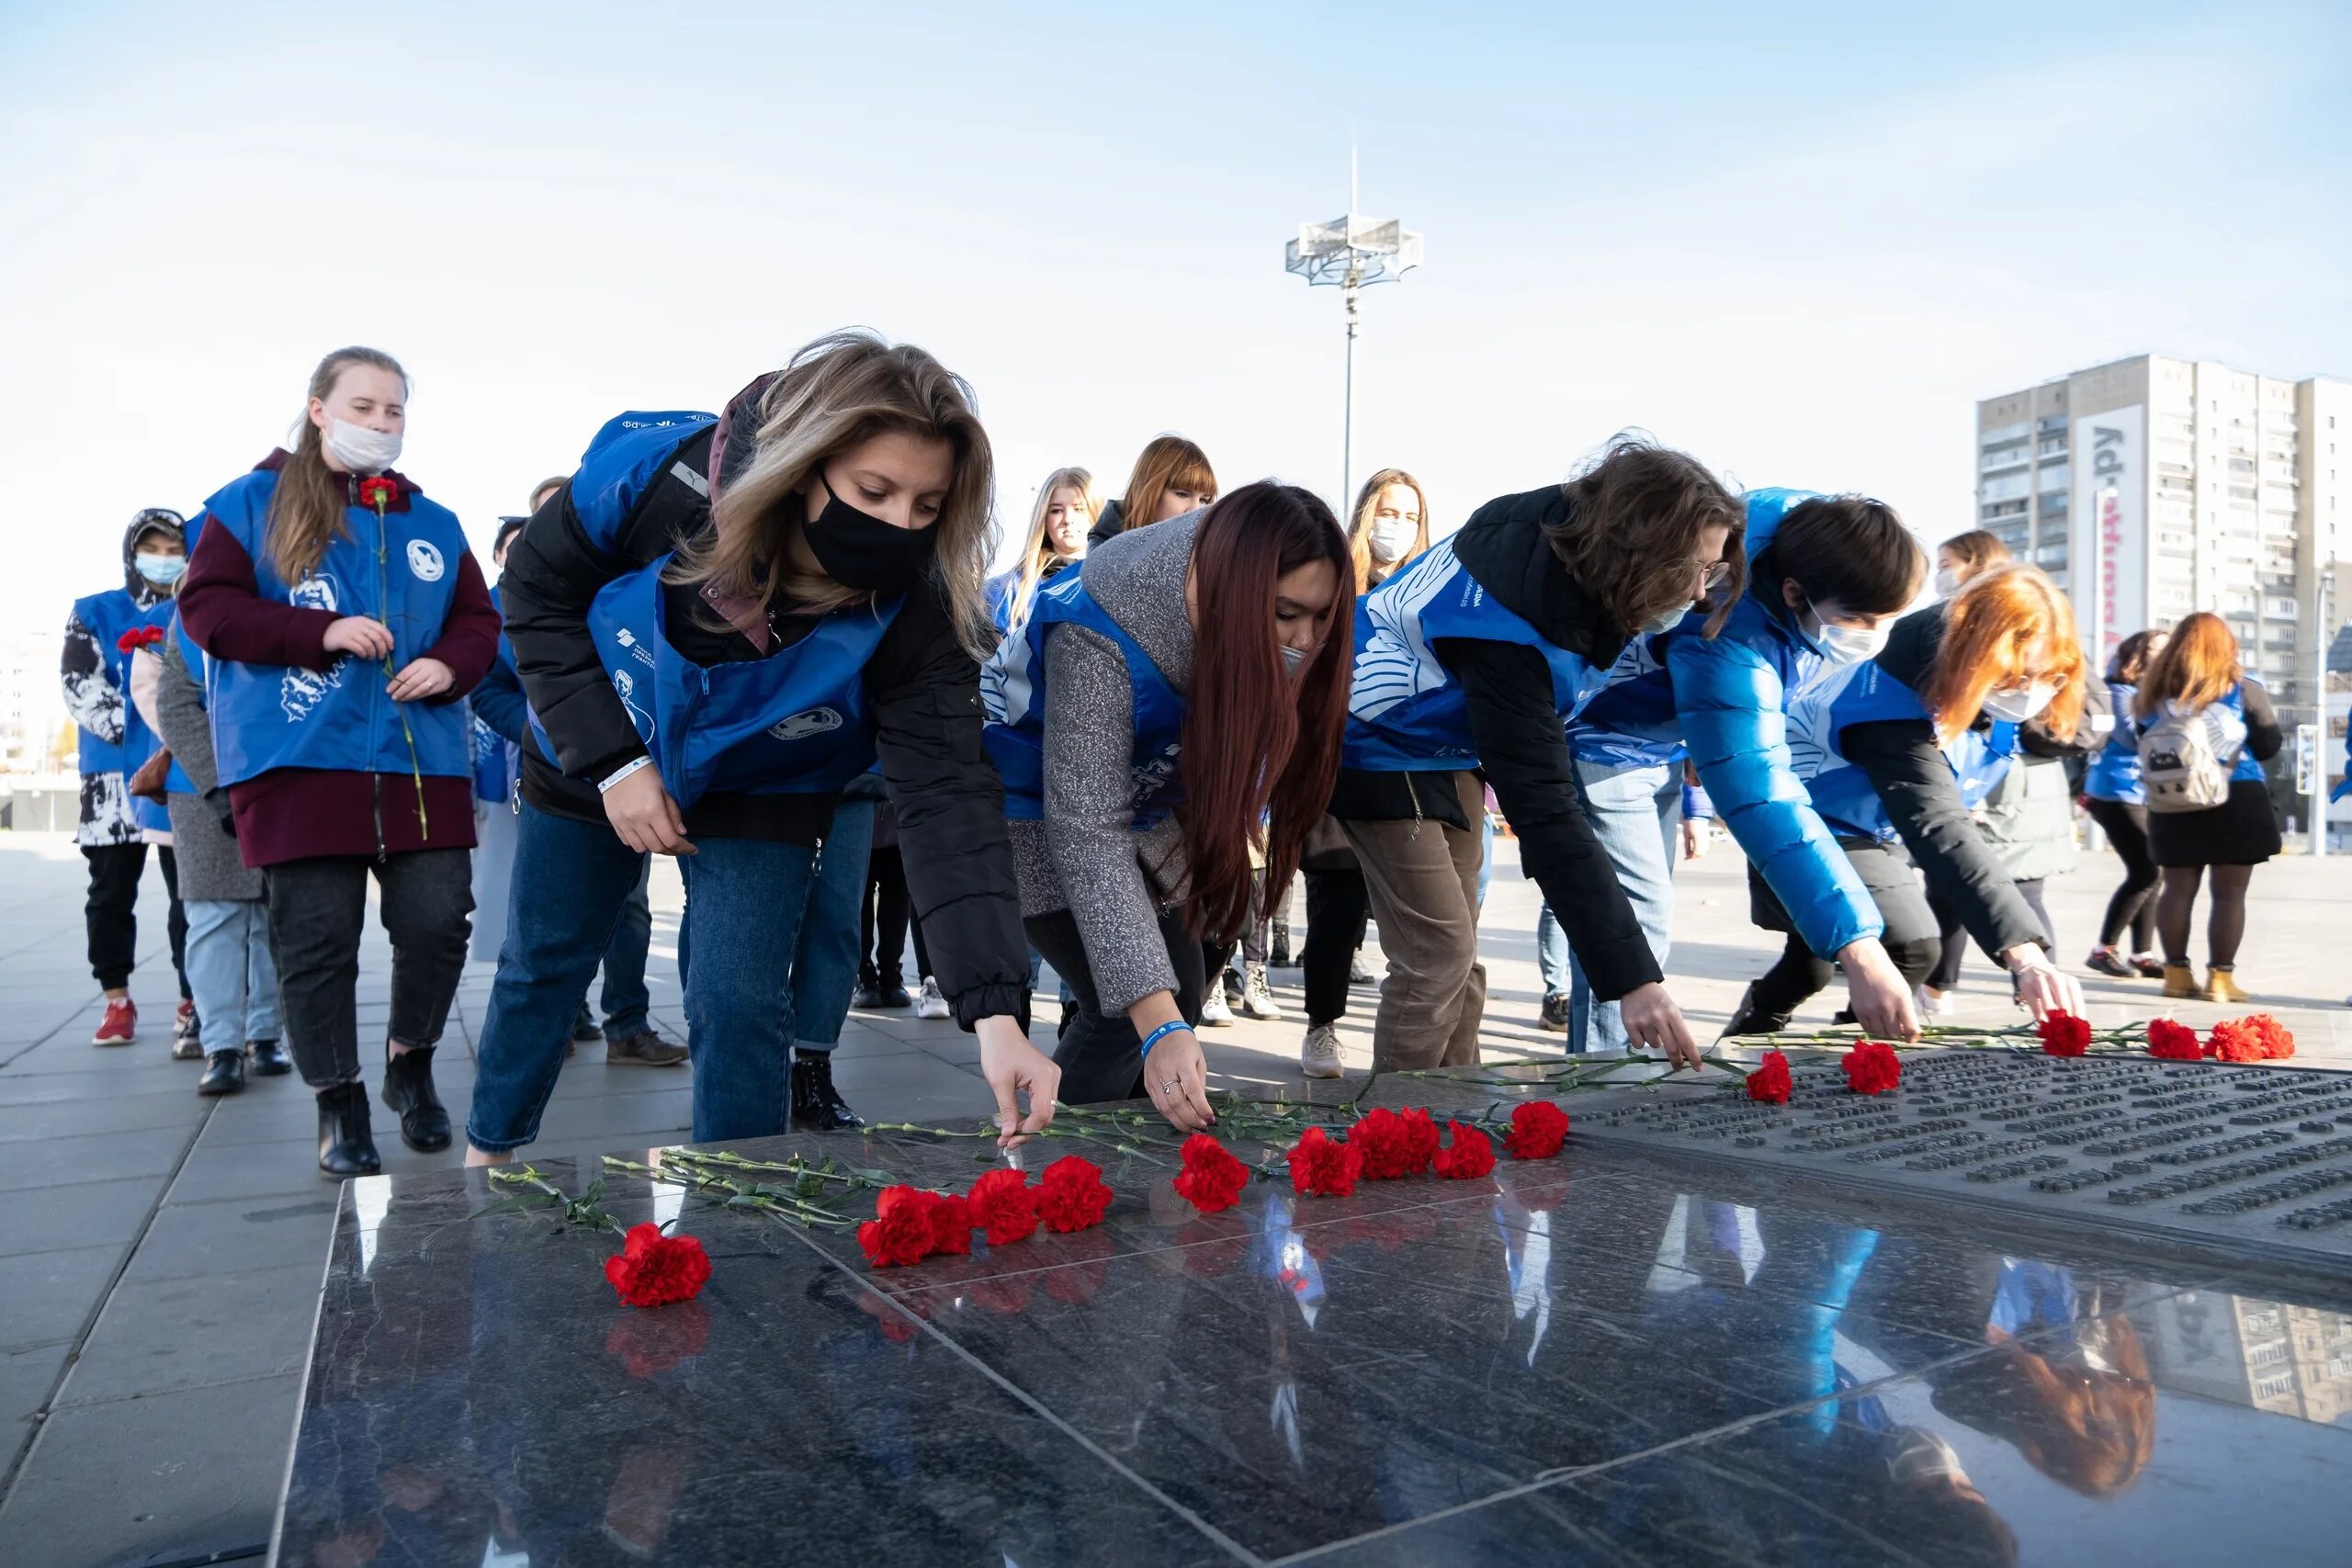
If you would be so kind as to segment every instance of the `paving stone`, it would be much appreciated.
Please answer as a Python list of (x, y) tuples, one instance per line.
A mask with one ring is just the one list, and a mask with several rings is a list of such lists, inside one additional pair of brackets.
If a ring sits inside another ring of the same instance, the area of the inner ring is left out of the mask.
[(150, 1395), (169, 1390), (297, 1374), (305, 1367), (316, 1315), (316, 1298), (322, 1269), (314, 1262), (178, 1279), (127, 1281), (113, 1292), (56, 1400), (58, 1407)]
[(34, 1253), (10, 1258), (5, 1266), (6, 1287), (0, 1290), (0, 1348), (74, 1338), (88, 1325), (124, 1258), (128, 1244), (109, 1244)]

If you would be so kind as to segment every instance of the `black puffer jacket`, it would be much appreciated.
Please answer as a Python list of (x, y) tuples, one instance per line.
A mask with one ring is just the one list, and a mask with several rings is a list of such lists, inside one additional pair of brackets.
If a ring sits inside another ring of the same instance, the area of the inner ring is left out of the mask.
[[(1026, 956), (1000, 781), (983, 749), (977, 664), (956, 636), (942, 586), (933, 581), (911, 593), (865, 668), (884, 785), (897, 808), (910, 895), (940, 983), (964, 1028), (987, 1016), (1027, 1017)], [(709, 503), (675, 474), (676, 460), (707, 474), (708, 428), (683, 443), (607, 552), (588, 541), (566, 487), (512, 541), (501, 586), (506, 624), (523, 685), (564, 767), (548, 763), (536, 742), (525, 745), (524, 795), (537, 809), (602, 822), (605, 818), (594, 783), (644, 750), (634, 727), (612, 689), (584, 624), (588, 607), (605, 583), (647, 564), (709, 527)], [(687, 813), (688, 837), (757, 838), (814, 844), (831, 823), (837, 795), (707, 795)], [(762, 656), (743, 637), (703, 639), (688, 652), (698, 662)], [(777, 647), (806, 634), (814, 621), (779, 618)]]
[(1125, 510), (1124, 498), (1114, 498), (1104, 505), (1097, 521), (1087, 536), (1090, 549), (1125, 532)]
[[(1563, 725), (1553, 705), (1551, 675), (1541, 653), (1522, 644), (1449, 638), (1433, 644), (1435, 654), (1464, 689), (1482, 773), (1520, 841), (1523, 869), (1542, 889), (1599, 998), (1611, 1001), (1663, 976), (1613, 867), (1583, 813)], [(1630, 637), (1569, 574), (1544, 532), (1568, 523), (1570, 510), (1563, 488), (1556, 486), (1493, 500), (1475, 513), (1452, 542), (1457, 558), (1478, 583), (1554, 644), (1601, 669), (1614, 662)], [(1381, 773), (1347, 770), (1335, 791), (1331, 814), (1344, 819), (1382, 820), (1421, 815), (1465, 828), (1446, 773)]]

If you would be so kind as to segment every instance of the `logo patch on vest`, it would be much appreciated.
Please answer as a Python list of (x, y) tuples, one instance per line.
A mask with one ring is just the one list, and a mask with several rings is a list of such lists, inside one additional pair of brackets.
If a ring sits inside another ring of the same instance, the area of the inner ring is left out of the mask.
[(656, 658), (628, 628), (624, 626), (616, 629), (616, 639), (620, 645), (630, 651), (632, 657), (649, 669), (656, 668)]
[(406, 549), (407, 561), (413, 575), (422, 582), (435, 582), (441, 579), (445, 570), (444, 558), (436, 547), (422, 539), (409, 541)]
[(781, 740), (797, 740), (840, 728), (844, 723), (842, 716), (831, 707), (821, 707), (790, 716), (769, 728), (767, 733)]
[[(350, 656), (340, 658), (324, 673), (291, 666), (281, 681), (279, 699), (281, 710), (290, 723), (306, 720), (329, 691), (342, 687), (344, 669)], [(288, 602), (295, 606), (332, 610), (338, 608), (338, 595), (332, 578), (313, 575), (289, 590)]]

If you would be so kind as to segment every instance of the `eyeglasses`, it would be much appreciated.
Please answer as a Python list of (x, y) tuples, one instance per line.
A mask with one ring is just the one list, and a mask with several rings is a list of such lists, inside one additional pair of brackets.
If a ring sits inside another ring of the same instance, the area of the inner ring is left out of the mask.
[(1725, 560), (1702, 561), (1694, 558), (1683, 564), (1688, 569), (1697, 574), (1701, 594), (1713, 592), (1726, 581), (1731, 572), (1731, 563)]

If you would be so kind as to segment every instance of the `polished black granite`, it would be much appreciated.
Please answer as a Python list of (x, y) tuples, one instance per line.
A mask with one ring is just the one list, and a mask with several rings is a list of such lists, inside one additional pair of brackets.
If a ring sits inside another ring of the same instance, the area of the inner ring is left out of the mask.
[[(848, 1235), (804, 1232), (630, 1177), (611, 1180), (605, 1202), (623, 1222), (681, 1215), (715, 1261), (700, 1300), (648, 1313), (617, 1306), (601, 1271), (615, 1241), (527, 1214), (466, 1218), (490, 1200), (481, 1173), (363, 1180), (345, 1187), (279, 1542), (283, 1564), (447, 1563), (1212, 1563), (1301, 1558), (1354, 1563), (2331, 1561), (2352, 1540), (2352, 1280), (2278, 1288), (2141, 1250), (1990, 1235), (1980, 1216), (1783, 1190), (1723, 1167), (1574, 1141), (1558, 1161), (1500, 1165), (1491, 1179), (1362, 1184), (1350, 1199), (1305, 1199), (1260, 1182), (1234, 1212), (1200, 1217), (1169, 1190), (1173, 1145), (1143, 1157), (1054, 1139), (1026, 1152), (1032, 1169), (1074, 1149), (1100, 1162), (1119, 1197), (1101, 1228), (873, 1273)], [(798, 1150), (959, 1189), (987, 1166), (975, 1141), (878, 1135), (767, 1140), (738, 1146), (766, 1159)], [(1385, 1080), (1379, 1099), (1470, 1112), (1496, 1095), (1492, 1085)], [(557, 1160), (539, 1168), (572, 1192), (594, 1175)]]

